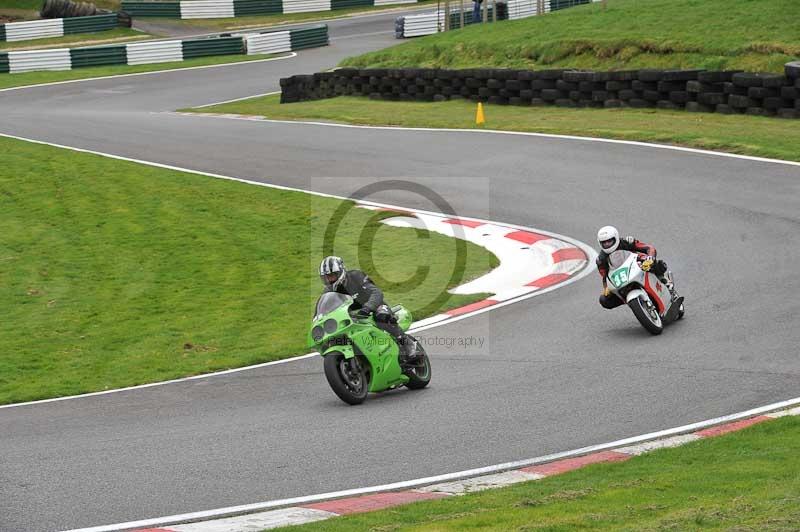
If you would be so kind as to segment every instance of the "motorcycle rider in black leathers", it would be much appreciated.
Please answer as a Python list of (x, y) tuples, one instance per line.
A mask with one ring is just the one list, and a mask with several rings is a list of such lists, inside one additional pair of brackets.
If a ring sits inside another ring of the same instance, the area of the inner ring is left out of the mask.
[(604, 226), (598, 232), (597, 239), (601, 249), (596, 260), (596, 264), (603, 281), (603, 293), (600, 297), (599, 302), (605, 309), (613, 309), (625, 303), (621, 298), (609, 293), (607, 286), (607, 278), (609, 271), (609, 256), (616, 251), (621, 250), (637, 253), (643, 269), (654, 273), (669, 290), (674, 300), (677, 296), (674, 289), (672, 274), (664, 261), (656, 258), (657, 252), (655, 247), (640, 241), (631, 236), (620, 238), (618, 230), (612, 226)]
[(385, 303), (382, 292), (362, 270), (347, 270), (341, 257), (329, 256), (322, 260), (319, 269), (319, 274), (326, 292), (336, 292), (354, 297), (353, 309), (357, 310), (357, 317), (365, 318), (373, 315), (378, 328), (390, 334), (400, 346), (401, 362), (410, 362), (416, 358), (416, 351), (414, 341), (403, 332), (389, 306)]

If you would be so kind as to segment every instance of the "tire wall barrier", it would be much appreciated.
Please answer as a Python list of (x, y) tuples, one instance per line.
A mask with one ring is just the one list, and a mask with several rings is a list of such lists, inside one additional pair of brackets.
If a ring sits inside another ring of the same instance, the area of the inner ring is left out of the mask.
[(61, 18), (9, 23), (0, 25), (0, 41), (20, 41), (47, 38), (60, 37), (71, 34), (107, 31), (116, 28), (119, 24), (117, 12), (99, 15), (82, 17)]
[(256, 15), (281, 14), (328, 11), (363, 6), (378, 6), (414, 3), (418, 0), (191, 0), (162, 2), (134, 0), (122, 0), (122, 10), (135, 17), (159, 17), (188, 19), (205, 18), (227, 18)]
[(281, 79), (281, 103), (288, 103), (345, 96), (361, 96), (377, 99), (400, 101), (441, 101), (460, 99), (503, 105), (608, 108), (630, 107), (738, 114), (800, 118), (800, 61), (786, 64), (785, 74), (692, 70), (646, 70), (603, 72), (568, 70), (545, 70), (475, 69), (455, 70), (433, 69), (358, 69), (348, 68), (310, 75), (299, 75)]
[(105, 46), (23, 51), (0, 52), (0, 73), (16, 73), (51, 70), (68, 70), (85, 67), (115, 65), (137, 65), (178, 61), (209, 56), (276, 53), (328, 45), (328, 28), (326, 24), (303, 28), (258, 34), (226, 36), (181, 40), (140, 42)]

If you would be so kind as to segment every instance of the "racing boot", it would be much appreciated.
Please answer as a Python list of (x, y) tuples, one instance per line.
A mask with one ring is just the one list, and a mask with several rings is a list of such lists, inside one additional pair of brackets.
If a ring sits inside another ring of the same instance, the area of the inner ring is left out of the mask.
[(674, 283), (672, 273), (670, 270), (666, 270), (663, 276), (660, 280), (662, 281), (669, 291), (671, 295), (671, 300), (674, 301), (679, 297), (674, 287)]
[(400, 348), (400, 353), (399, 357), (401, 364), (413, 363), (418, 357), (418, 352), (416, 346), (416, 341), (407, 335), (404, 334), (400, 337), (396, 338), (398, 344)]

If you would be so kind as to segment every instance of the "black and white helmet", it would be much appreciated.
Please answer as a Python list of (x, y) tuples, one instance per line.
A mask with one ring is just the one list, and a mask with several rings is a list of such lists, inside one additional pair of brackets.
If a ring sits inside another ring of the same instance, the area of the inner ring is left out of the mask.
[(620, 242), (619, 230), (612, 226), (604, 226), (598, 231), (597, 240), (601, 248), (605, 253), (610, 254), (618, 249)]
[(327, 288), (335, 291), (345, 279), (346, 271), (343, 260), (339, 257), (333, 256), (329, 256), (322, 260), (319, 269), (319, 274), (323, 284)]

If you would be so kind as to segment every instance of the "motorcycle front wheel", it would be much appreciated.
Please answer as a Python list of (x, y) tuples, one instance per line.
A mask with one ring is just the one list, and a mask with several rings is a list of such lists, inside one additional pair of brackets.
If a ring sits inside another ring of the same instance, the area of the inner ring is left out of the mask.
[(340, 353), (331, 353), (324, 356), (324, 371), (329, 384), (336, 395), (345, 402), (351, 405), (362, 404), (367, 397), (369, 388), (369, 378), (363, 364), (357, 358), (347, 359)]
[(410, 379), (405, 385), (408, 389), (421, 389), (425, 387), (429, 384), (431, 377), (431, 367), (429, 359), (424, 349), (420, 343), (415, 340), (418, 355), (417, 359), (405, 366), (404, 374)]
[(663, 328), (663, 324), (660, 316), (654, 304), (643, 296), (631, 300), (628, 304), (639, 322), (647, 331), (654, 335), (662, 334)]

